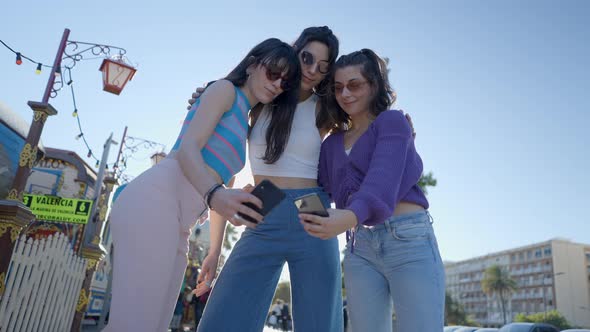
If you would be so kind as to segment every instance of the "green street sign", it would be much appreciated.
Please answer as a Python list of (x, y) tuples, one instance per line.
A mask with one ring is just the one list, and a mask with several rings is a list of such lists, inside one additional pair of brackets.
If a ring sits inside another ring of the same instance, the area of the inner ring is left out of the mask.
[(93, 202), (92, 200), (87, 200), (68, 198), (63, 198), (55, 196), (33, 195), (25, 194), (23, 198), (23, 203), (29, 207), (38, 220), (63, 223), (68, 223), (85, 224), (88, 222)]

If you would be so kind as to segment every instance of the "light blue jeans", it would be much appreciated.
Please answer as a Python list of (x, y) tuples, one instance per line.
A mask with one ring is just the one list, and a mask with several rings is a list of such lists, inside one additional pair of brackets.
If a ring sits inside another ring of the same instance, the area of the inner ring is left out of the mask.
[(337, 238), (323, 240), (313, 237), (306, 233), (299, 221), (297, 212), (293, 199), (308, 193), (319, 192), (325, 206), (329, 206), (328, 196), (318, 188), (284, 190), (288, 196), (264, 218), (263, 222), (254, 229), (246, 229), (237, 243), (220, 273), (208, 301), (198, 328), (199, 332), (258, 332), (262, 331), (275, 290), (284, 264), (288, 262), (290, 275), (293, 325), (295, 331), (308, 332), (341, 332), (343, 328), (341, 271)]
[(351, 326), (353, 332), (372, 331), (392, 331), (392, 311), (395, 307), (397, 332), (438, 332), (443, 330), (445, 289), (444, 270), (429, 214), (425, 211), (391, 217), (383, 223), (370, 228), (362, 226), (357, 227), (353, 252), (351, 252), (352, 241), (348, 243), (343, 264), (345, 285)]

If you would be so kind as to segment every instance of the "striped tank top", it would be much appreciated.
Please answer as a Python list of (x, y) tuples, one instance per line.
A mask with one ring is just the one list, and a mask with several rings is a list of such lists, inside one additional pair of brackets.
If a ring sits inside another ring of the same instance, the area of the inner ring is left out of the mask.
[[(205, 163), (219, 174), (224, 183), (226, 183), (245, 166), (246, 145), (246, 141), (248, 129), (248, 112), (251, 107), (245, 95), (239, 88), (234, 86), (236, 96), (233, 104), (229, 111), (225, 112), (215, 128), (213, 133), (201, 151)], [(184, 134), (199, 108), (200, 102), (198, 98), (189, 111), (185, 119), (179, 136), (171, 151), (178, 150), (182, 141)]]

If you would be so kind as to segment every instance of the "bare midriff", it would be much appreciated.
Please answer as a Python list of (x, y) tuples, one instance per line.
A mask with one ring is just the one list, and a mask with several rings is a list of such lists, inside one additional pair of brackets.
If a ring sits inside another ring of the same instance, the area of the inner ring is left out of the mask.
[(399, 203), (398, 203), (394, 211), (393, 215), (396, 216), (414, 212), (422, 210), (425, 208), (420, 205), (408, 202), (401, 202)]
[(271, 181), (278, 187), (284, 189), (293, 189), (311, 188), (319, 186), (316, 179), (302, 178), (286, 177), (274, 176), (258, 175), (254, 175), (255, 185), (266, 179)]

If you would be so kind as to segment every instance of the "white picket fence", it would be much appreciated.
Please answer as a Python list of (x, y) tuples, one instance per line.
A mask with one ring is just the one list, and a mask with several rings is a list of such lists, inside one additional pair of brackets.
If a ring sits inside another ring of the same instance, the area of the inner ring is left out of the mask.
[(0, 299), (0, 332), (23, 332), (27, 331), (52, 332), (69, 331), (73, 320), (80, 291), (85, 276), (86, 260), (75, 255), (66, 236), (62, 232), (40, 240), (27, 239), (23, 234), (16, 244), (12, 256), (7, 279), (5, 293)]

